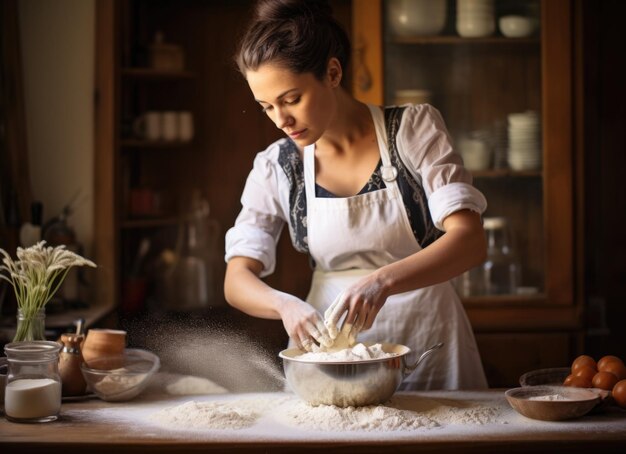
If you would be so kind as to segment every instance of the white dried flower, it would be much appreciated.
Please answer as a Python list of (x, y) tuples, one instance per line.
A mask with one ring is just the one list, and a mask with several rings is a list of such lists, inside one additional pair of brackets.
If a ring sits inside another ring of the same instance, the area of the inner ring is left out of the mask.
[(0, 277), (11, 284), (15, 293), (19, 308), (23, 313), (32, 316), (38, 312), (51, 299), (62, 283), (71, 267), (78, 266), (85, 266), (96, 267), (95, 263), (71, 251), (66, 250), (64, 245), (53, 247), (46, 247), (46, 241), (41, 241), (36, 244), (27, 248), (18, 247), (16, 254), (18, 259), (14, 261), (6, 251), (0, 248), (3, 258), (0, 268)]

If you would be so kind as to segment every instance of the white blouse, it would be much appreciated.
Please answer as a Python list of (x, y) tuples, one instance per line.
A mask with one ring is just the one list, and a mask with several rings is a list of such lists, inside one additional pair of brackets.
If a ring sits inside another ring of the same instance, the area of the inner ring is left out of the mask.
[[(293, 190), (297, 180), (303, 181), (303, 167), (297, 153), (293, 153), (289, 165), (285, 165), (285, 148), (295, 149), (285, 137), (273, 143), (265, 150), (256, 154), (253, 167), (247, 179), (241, 199), (242, 207), (234, 226), (227, 231), (225, 261), (237, 256), (243, 256), (259, 260), (264, 266), (262, 278), (274, 272), (276, 257), (276, 246), (284, 225), (288, 225), (292, 241), (297, 250), (303, 250), (297, 234), (302, 230), (297, 228), (290, 213), (295, 205), (306, 205), (305, 195)], [(443, 221), (449, 215), (464, 208), (483, 214), (487, 205), (484, 196), (472, 184), (472, 175), (464, 168), (460, 155), (453, 150), (452, 142), (440, 113), (433, 107), (427, 104), (405, 106), (396, 136), (397, 152), (407, 169), (422, 188), (428, 200), (428, 208), (435, 227), (443, 232)], [(306, 216), (302, 221), (306, 230)]]

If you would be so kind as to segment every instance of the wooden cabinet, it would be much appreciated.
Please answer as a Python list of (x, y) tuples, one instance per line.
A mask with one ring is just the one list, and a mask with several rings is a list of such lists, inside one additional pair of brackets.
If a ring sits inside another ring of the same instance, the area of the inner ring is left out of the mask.
[[(186, 213), (191, 195), (199, 190), (209, 202), (211, 219), (219, 225), (214, 273), (216, 286), (214, 306), (226, 306), (220, 287), (224, 273), (224, 233), (233, 224), (241, 206), (239, 200), (255, 155), (283, 135), (259, 108), (233, 59), (239, 37), (251, 15), (254, 2), (247, 0), (97, 0), (96, 6), (97, 23), (95, 181), (95, 258), (99, 265), (98, 299), (124, 309), (124, 284), (134, 273), (134, 264), (143, 239), (150, 238), (151, 248), (148, 259), (151, 263), (164, 249), (171, 249)], [(193, 114), (195, 135), (192, 141), (149, 141), (137, 136), (132, 127), (138, 117), (149, 111), (187, 111)], [(285, 291), (304, 297), (308, 290), (311, 274), (307, 257), (293, 250), (288, 235), (283, 235), (278, 246), (276, 271), (268, 280), (270, 284)], [(157, 70), (150, 62), (150, 48), (158, 32), (162, 32), (163, 42), (180, 47), (184, 53), (184, 67), (175, 71)], [(158, 279), (150, 279), (144, 300), (135, 306), (140, 310), (158, 309)], [(334, 9), (349, 27), (350, 1), (333, 0)], [(277, 320), (275, 333), (283, 333), (281, 323)]]
[[(156, 267), (163, 251), (175, 252), (187, 216), (192, 195), (200, 193), (209, 203), (211, 221), (219, 227), (213, 251), (214, 296), (209, 305), (215, 307), (226, 305), (222, 296), (224, 232), (233, 224), (240, 207), (239, 198), (255, 154), (281, 135), (265, 117), (254, 100), (243, 77), (238, 74), (233, 58), (238, 36), (244, 24), (241, 18), (250, 16), (251, 3), (243, 1), (185, 1), (103, 0), (97, 2), (96, 116), (96, 254), (100, 268), (99, 297), (126, 311), (158, 310), (160, 291)], [(148, 111), (178, 115), (183, 111), (192, 116), (194, 134), (192, 140), (151, 140), (138, 134), (135, 123)], [(155, 64), (150, 53), (158, 33), (162, 36), (162, 42), (182, 52), (184, 64), (169, 69)], [(128, 301), (125, 287), (137, 273), (137, 260), (142, 242), (149, 239), (150, 247), (140, 271), (147, 284), (139, 301)], [(290, 284), (303, 286), (302, 282), (295, 278)], [(306, 257), (301, 261), (306, 269)], [(275, 279), (288, 281), (279, 275)]]
[[(488, 135), (492, 153), (505, 153), (503, 162), (492, 159), (486, 167), (473, 170), (474, 184), (486, 195), (489, 206), (484, 217), (504, 217), (513, 236), (521, 271), (520, 288), (507, 294), (468, 294), (462, 299), (474, 327), (491, 386), (513, 385), (521, 373), (532, 369), (566, 365), (581, 347), (582, 299), (576, 263), (580, 263), (581, 245), (576, 229), (575, 207), (580, 201), (574, 189), (577, 184), (573, 140), (574, 107), (572, 97), (575, 86), (573, 24), (573, 6), (569, 0), (518, 2), (511, 0), (494, 0), (495, 19), (511, 13), (536, 17), (540, 30), (531, 36), (520, 38), (505, 38), (498, 30), (486, 37), (466, 38), (459, 36), (456, 29), (457, 2), (447, 0), (447, 20), (440, 34), (425, 36), (397, 35), (392, 32), (391, 2), (375, 0), (354, 0), (352, 37), (355, 44), (353, 91), (360, 100), (377, 104), (395, 104), (402, 90), (414, 90), (440, 110), (459, 149), (464, 138), (480, 132)], [(536, 168), (518, 169), (510, 159), (514, 133), (507, 124), (508, 114), (535, 111), (540, 119), (541, 161)], [(508, 141), (503, 146), (496, 133), (503, 128)]]

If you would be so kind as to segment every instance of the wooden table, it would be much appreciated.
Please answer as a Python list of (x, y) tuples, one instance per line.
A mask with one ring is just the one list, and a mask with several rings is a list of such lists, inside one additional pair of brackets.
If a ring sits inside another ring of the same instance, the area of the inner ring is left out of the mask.
[(0, 453), (76, 453), (197, 452), (342, 452), (417, 452), (422, 453), (549, 452), (606, 454), (612, 452), (626, 452), (626, 412), (614, 407), (605, 408), (578, 419), (564, 422), (546, 422), (527, 419), (510, 408), (501, 389), (477, 392), (437, 391), (413, 393), (397, 393), (394, 397), (395, 402), (434, 402), (438, 405), (464, 407), (477, 404), (490, 406), (497, 410), (497, 417), (482, 424), (449, 424), (441, 427), (412, 430), (372, 431), (361, 430), (337, 431), (307, 429), (278, 422), (275, 413), (265, 414), (250, 427), (242, 429), (206, 429), (200, 430), (164, 429), (149, 422), (149, 416), (165, 408), (176, 406), (188, 401), (219, 401), (296, 399), (287, 393), (259, 393), (183, 396), (148, 393), (128, 403), (107, 403), (96, 399), (63, 404), (61, 418), (55, 422), (43, 424), (17, 424), (0, 419)]

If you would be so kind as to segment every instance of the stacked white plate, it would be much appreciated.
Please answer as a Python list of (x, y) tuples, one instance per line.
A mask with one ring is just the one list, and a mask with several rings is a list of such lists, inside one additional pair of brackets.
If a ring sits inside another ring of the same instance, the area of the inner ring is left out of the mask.
[(495, 32), (495, 25), (494, 0), (457, 0), (457, 10), (456, 25), (457, 31), (460, 36), (470, 38), (490, 36)]
[(508, 115), (508, 151), (507, 160), (510, 168), (514, 170), (533, 170), (541, 168), (541, 147), (540, 120), (538, 114), (532, 110), (520, 113), (512, 113)]

